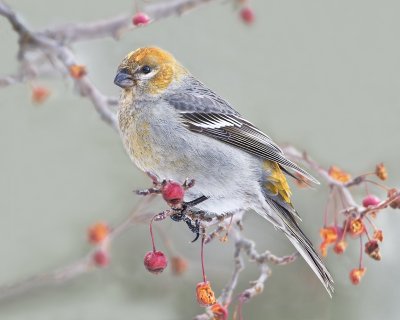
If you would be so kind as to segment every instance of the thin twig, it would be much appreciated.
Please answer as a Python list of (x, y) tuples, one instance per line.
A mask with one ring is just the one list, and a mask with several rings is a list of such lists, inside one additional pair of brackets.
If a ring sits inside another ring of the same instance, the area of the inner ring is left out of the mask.
[[(42, 33), (49, 37), (65, 43), (70, 43), (75, 42), (92, 40), (100, 38), (111, 37), (117, 40), (125, 32), (138, 28), (132, 24), (132, 15), (125, 14), (97, 21), (86, 23), (70, 23), (42, 31)], [(150, 23), (175, 15), (180, 15), (201, 5), (215, 0), (176, 0), (174, 1), (168, 1), (151, 4), (144, 7), (143, 11), (151, 18)]]
[[(298, 256), (297, 252), (291, 255), (280, 257), (273, 255), (270, 251), (266, 251), (263, 253), (257, 253), (255, 242), (244, 237), (236, 222), (232, 228), (230, 233), (235, 240), (234, 261), (234, 268), (230, 279), (217, 300), (223, 306), (228, 306), (231, 304), (233, 295), (236, 289), (241, 271), (245, 268), (245, 266), (242, 255), (243, 253), (247, 256), (249, 261), (258, 264), (260, 274), (258, 278), (250, 283), (250, 287), (244, 291), (239, 296), (242, 303), (246, 302), (263, 291), (265, 282), (267, 281), (271, 273), (269, 266), (270, 263), (278, 265), (285, 265), (295, 261)], [(207, 308), (204, 313), (196, 316), (193, 320), (209, 320), (214, 318), (210, 308)]]
[[(55, 270), (39, 274), (16, 282), (9, 285), (0, 286), (0, 299), (4, 299), (15, 295), (28, 292), (36, 288), (53, 285), (61, 284), (96, 269), (95, 265), (92, 258), (93, 254), (102, 246), (104, 246), (104, 242), (89, 251), (85, 256), (63, 267), (55, 269)], [(132, 226), (137, 223), (136, 220), (137, 215), (145, 209), (154, 198), (153, 195), (140, 200), (128, 217), (114, 228), (111, 231), (108, 237), (106, 245), (109, 247), (114, 240)]]

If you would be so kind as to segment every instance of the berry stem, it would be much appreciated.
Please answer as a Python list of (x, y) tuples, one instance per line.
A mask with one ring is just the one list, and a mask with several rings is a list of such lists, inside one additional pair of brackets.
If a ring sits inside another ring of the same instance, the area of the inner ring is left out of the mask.
[(365, 191), (367, 196), (370, 194), (368, 184), (366, 183), (364, 183), (365, 187)]
[(204, 263), (204, 247), (205, 237), (203, 233), (201, 241), (201, 263), (202, 271), (203, 281), (205, 284), (207, 280), (206, 277)]
[(347, 218), (343, 228), (341, 239), (340, 241), (343, 241), (345, 238), (347, 232), (349, 220), (351, 219)]
[(375, 225), (371, 219), (366, 215), (365, 216), (366, 219), (372, 227), (375, 232), (377, 229), (376, 225)]
[(362, 269), (363, 261), (363, 248), (362, 235), (360, 235), (360, 252), (359, 265), (359, 269)]
[(338, 203), (336, 196), (333, 200), (333, 204), (334, 218), (334, 226), (337, 227), (338, 225), (338, 214), (339, 216)]
[(152, 244), (153, 252), (156, 252), (155, 242), (154, 239), (153, 228), (152, 226), (155, 216), (151, 219), (149, 227), (150, 231), (151, 238)]
[(323, 220), (324, 227), (326, 227), (328, 223), (329, 206), (331, 201), (333, 197), (333, 193), (334, 191), (332, 188), (329, 194), (328, 200), (325, 206)]
[(242, 296), (240, 296), (239, 299), (237, 308), (238, 320), (243, 320), (242, 308), (243, 306), (244, 300)]
[(158, 225), (155, 225), (155, 227), (162, 239), (168, 254), (172, 256), (178, 255), (175, 248), (173, 246), (171, 241), (168, 237), (164, 230)]
[(390, 189), (390, 188), (375, 181), (367, 179), (364, 180), (364, 181), (375, 185), (381, 188), (386, 191), (389, 191)]

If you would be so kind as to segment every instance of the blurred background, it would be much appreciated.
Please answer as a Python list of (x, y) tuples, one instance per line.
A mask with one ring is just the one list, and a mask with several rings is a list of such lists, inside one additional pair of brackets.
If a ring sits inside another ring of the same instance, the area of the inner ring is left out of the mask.
[[(398, 1), (348, 0), (325, 1), (305, 0), (299, 1), (251, 1), (257, 18), (251, 28), (243, 24), (229, 2), (210, 4), (179, 18), (173, 17), (126, 34), (118, 41), (107, 39), (79, 43), (74, 47), (80, 63), (87, 65), (91, 80), (107, 95), (118, 95), (118, 89), (113, 83), (116, 67), (128, 51), (146, 45), (157, 45), (172, 52), (192, 73), (233, 104), (241, 113), (281, 144), (288, 143), (305, 150), (325, 167), (335, 164), (355, 175), (373, 170), (377, 163), (383, 161), (389, 170), (389, 185), (399, 187), (399, 148), (400, 26)], [(30, 102), (30, 86), (23, 84), (0, 89), (0, 216), (0, 285), (67, 264), (85, 254), (90, 247), (86, 240), (87, 227), (100, 219), (114, 225), (125, 218), (138, 200), (132, 190), (149, 186), (149, 179), (135, 168), (126, 155), (117, 134), (102, 122), (89, 101), (77, 96), (71, 81), (44, 79), (33, 82), (50, 88), (52, 95), (43, 105), (35, 106)], [(202, 311), (195, 301), (194, 287), (201, 279), (199, 243), (191, 244), (192, 235), (185, 226), (168, 220), (162, 226), (179, 252), (189, 261), (190, 267), (185, 276), (173, 277), (169, 270), (156, 277), (143, 270), (143, 256), (151, 247), (147, 225), (140, 225), (131, 229), (113, 244), (111, 265), (56, 287), (46, 288), (0, 301), (0, 319), (68, 320), (144, 318), (170, 320), (190, 319)], [(330, 253), (326, 261), (335, 279), (336, 292), (332, 301), (303, 260), (284, 267), (275, 267), (263, 293), (244, 306), (244, 319), (400, 319), (398, 284), (400, 280), (398, 246), (399, 213), (390, 209), (379, 215), (377, 223), (384, 231), (385, 239), (381, 248), (383, 258), (380, 263), (366, 257), (367, 273), (358, 287), (350, 283), (348, 273), (358, 262), (358, 248), (356, 240), (342, 257)], [(72, 21), (89, 21), (133, 11), (134, 4), (129, 0), (97, 1), (8, 0), (10, 4), (36, 29)], [(294, 202), (303, 219), (302, 227), (317, 246), (328, 187), (324, 184), (315, 190), (294, 189)], [(280, 256), (294, 251), (287, 240), (256, 214), (247, 214), (245, 221), (245, 234), (256, 241), (259, 251), (269, 249)], [(206, 247), (206, 263), (208, 276), (218, 294), (231, 275), (233, 247), (217, 241)], [(0, 74), (15, 73), (16, 67), (17, 38), (4, 18), (0, 18), (1, 60)], [(259, 274), (252, 264), (242, 273), (239, 288), (244, 290)], [(155, 236), (160, 248), (164, 249), (160, 236)], [(355, 196), (359, 199), (365, 194), (361, 192)]]

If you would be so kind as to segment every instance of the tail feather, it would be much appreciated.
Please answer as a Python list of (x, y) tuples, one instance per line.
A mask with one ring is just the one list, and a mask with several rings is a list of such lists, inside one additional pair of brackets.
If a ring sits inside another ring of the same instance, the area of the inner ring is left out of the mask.
[(274, 199), (268, 198), (266, 200), (278, 215), (283, 224), (278, 224), (277, 227), (282, 230), (294, 246), (298, 251), (314, 272), (322, 283), (330, 296), (331, 297), (334, 290), (333, 285), (333, 279), (328, 270), (313, 247), (310, 241), (293, 218), (293, 214), (288, 209), (277, 202)]
[(306, 243), (304, 241), (297, 233), (288, 230), (285, 234), (314, 272), (322, 283), (330, 296), (331, 298), (334, 290), (333, 285), (333, 280), (328, 270), (323, 263), (318, 255), (313, 248)]

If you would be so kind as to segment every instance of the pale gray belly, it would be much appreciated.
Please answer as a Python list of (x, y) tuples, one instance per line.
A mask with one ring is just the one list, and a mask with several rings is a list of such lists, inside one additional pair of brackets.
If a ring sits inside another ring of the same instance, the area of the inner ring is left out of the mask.
[(195, 186), (188, 191), (186, 201), (205, 195), (211, 198), (197, 207), (200, 209), (217, 213), (225, 213), (234, 211), (238, 209), (247, 209), (254, 200), (253, 196), (260, 188), (259, 180), (262, 174), (261, 160), (231, 146), (201, 134), (192, 132), (183, 127), (169, 127), (154, 125), (152, 130), (159, 143), (154, 143), (154, 150), (163, 160), (153, 167), (151, 171), (161, 179), (171, 179), (182, 183), (187, 178), (195, 179)]

